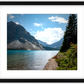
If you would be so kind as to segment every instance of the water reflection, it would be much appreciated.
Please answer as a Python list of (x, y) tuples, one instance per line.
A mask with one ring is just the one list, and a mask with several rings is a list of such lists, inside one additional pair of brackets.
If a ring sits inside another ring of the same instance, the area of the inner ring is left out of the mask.
[(60, 51), (35, 51), (31, 50), (33, 51), (23, 50), (8, 50), (7, 53), (7, 69), (10, 70), (42, 70), (47, 62), (48, 62), (48, 58), (49, 59), (58, 53)]

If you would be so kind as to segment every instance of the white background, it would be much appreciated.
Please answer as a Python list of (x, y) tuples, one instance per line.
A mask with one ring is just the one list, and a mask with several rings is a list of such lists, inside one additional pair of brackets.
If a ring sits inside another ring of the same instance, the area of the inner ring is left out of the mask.
[[(68, 6), (60, 6), (62, 5), (56, 6), (52, 5), (44, 6), (32, 6), (34, 5), (28, 6), (24, 5), (16, 6), (6, 6), (2, 5), (4, 6), (0, 6), (0, 78), (10, 78), (8, 79), (16, 78), (14, 79), (19, 78), (17, 79), (21, 78), (24, 79), (28, 78), (29, 79), (36, 78), (38, 79), (43, 78), (48, 79), (46, 78), (54, 79), (54, 78), (56, 79), (63, 78), (61, 79), (66, 78), (64, 79), (71, 78), (84, 78), (84, 64), (83, 66), (84, 62), (83, 63), (84, 56), (84, 52), (83, 54), (84, 50), (83, 51), (84, 43), (83, 45), (84, 41), (84, 6), (70, 6), (72, 5)], [(28, 14), (73, 14), (71, 13), (76, 14), (78, 14), (78, 20), (77, 18), (78, 22), (78, 70), (74, 71), (76, 70), (68, 71), (70, 70), (51, 70), (47, 71), (39, 70), (7, 70), (7, 14), (10, 14), (8, 13), (13, 14), (25, 14), (23, 13)]]

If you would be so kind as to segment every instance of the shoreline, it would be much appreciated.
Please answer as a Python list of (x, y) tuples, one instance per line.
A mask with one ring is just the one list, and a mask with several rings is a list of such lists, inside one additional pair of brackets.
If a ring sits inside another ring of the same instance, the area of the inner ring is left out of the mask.
[(48, 61), (43, 69), (44, 70), (56, 70), (57, 66), (58, 68), (58, 63), (56, 61), (57, 56), (58, 54), (54, 56), (48, 60), (49, 62)]

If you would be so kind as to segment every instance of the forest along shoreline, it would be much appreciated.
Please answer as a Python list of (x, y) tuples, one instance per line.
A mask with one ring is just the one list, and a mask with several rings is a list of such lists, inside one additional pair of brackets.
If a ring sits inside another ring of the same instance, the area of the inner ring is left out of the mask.
[(56, 70), (57, 66), (58, 68), (58, 63), (56, 61), (57, 55), (59, 54), (56, 55), (48, 60), (49, 61), (45, 66), (43, 70)]
[(43, 70), (77, 70), (77, 44), (75, 44), (71, 42), (70, 45), (72, 46), (65, 52), (58, 52), (58, 54), (53, 57), (52, 58), (47, 61), (49, 61), (45, 66)]

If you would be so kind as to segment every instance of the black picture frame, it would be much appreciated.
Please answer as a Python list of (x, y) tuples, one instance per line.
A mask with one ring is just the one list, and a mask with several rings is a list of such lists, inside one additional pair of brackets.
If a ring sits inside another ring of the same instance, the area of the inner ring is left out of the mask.
[[(14, 82), (12, 83), (17, 82), (22, 82), (20, 83), (25, 82), (29, 82), (34, 83), (32, 82), (36, 83), (40, 83), (44, 82), (48, 83), (53, 82), (54, 83), (55, 82), (59, 82), (57, 83), (62, 82), (62, 83), (65, 82), (65, 83), (69, 82), (67, 83), (78, 82), (76, 83), (80, 82), (84, 82), (84, 79), (0, 79), (0, 82)], [(0, 5), (84, 5), (84, 4), (83, 0), (82, 2), (77, 1), (79, 2), (73, 2), (67, 1), (69, 2), (63, 1), (65, 2), (61, 2), (55, 1), (57, 2), (50, 2), (52, 1), (48, 2), (42, 2), (44, 1), (36, 2), (29, 2), (31, 1), (25, 2), (22, 1), (18, 2), (13, 1), (11, 2), (6, 2), (0, 1)]]

